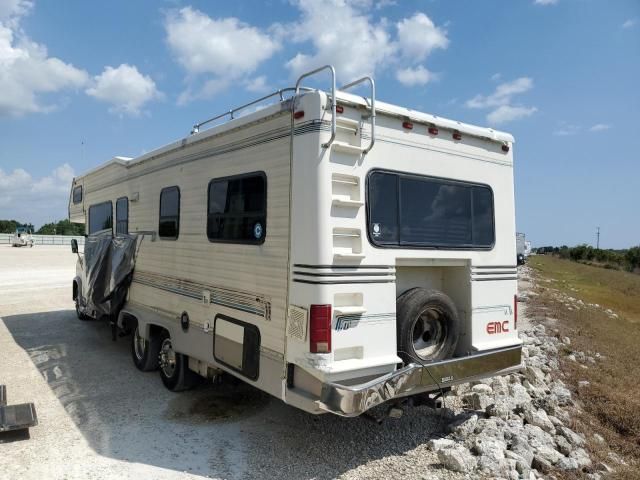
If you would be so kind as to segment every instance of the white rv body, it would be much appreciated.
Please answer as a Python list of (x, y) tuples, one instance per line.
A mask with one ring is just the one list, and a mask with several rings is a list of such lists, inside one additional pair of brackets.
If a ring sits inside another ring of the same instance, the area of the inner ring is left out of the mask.
[[(516, 321), (515, 220), (513, 178), (513, 138), (509, 135), (378, 102), (373, 110), (371, 100), (336, 90), (333, 96), (321, 91), (300, 90), (298, 94), (258, 111), (192, 135), (134, 159), (118, 157), (74, 180), (69, 206), (70, 221), (89, 223), (89, 207), (111, 201), (115, 218), (117, 199), (128, 198), (128, 232), (142, 236), (128, 298), (119, 318), (119, 326), (134, 318), (145, 339), (162, 329), (169, 333), (176, 351), (189, 357), (189, 368), (206, 377), (223, 370), (305, 411), (353, 416), (387, 400), (443, 388), (465, 381), (508, 372), (520, 366), (520, 349)], [(372, 229), (385, 228), (368, 224), (369, 180), (375, 172), (406, 175), (408, 179), (434, 178), (485, 186), (492, 191), (494, 242), (486, 248), (418, 248), (375, 245)], [(460, 332), (453, 358), (424, 365), (402, 363), (396, 340), (396, 298), (415, 286), (441, 291), (454, 301), (460, 320)], [(266, 225), (257, 226), (255, 243), (225, 243), (208, 239), (209, 182), (257, 173), (266, 180)], [(179, 186), (179, 234), (175, 241), (159, 237), (159, 198), (163, 188)], [(312, 305), (329, 306), (331, 327), (328, 353), (311, 353), (310, 311)], [(74, 299), (80, 291), (81, 274), (74, 281)], [(333, 116), (332, 97), (339, 109)], [(186, 312), (189, 326), (180, 323)]]

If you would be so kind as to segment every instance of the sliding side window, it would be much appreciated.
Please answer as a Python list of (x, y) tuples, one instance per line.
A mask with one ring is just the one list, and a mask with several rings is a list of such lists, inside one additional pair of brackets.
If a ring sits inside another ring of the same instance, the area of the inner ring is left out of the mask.
[(99, 204), (93, 205), (89, 207), (89, 235), (105, 230), (112, 230), (112, 201), (108, 201)]
[(208, 192), (207, 231), (207, 235), (210, 241), (217, 242), (256, 244), (262, 244), (266, 236), (266, 176), (263, 171), (249, 174), (215, 179), (210, 182)]
[(163, 188), (160, 195), (160, 212), (158, 233), (160, 238), (167, 239), (176, 240), (179, 235), (180, 209), (180, 189), (176, 186)]

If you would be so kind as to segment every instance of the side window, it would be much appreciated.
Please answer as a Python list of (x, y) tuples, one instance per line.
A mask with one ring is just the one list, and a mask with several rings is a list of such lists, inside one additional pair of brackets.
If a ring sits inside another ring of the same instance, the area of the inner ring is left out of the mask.
[(251, 174), (215, 179), (210, 182), (208, 192), (207, 229), (207, 235), (210, 241), (219, 242), (255, 244), (262, 244), (266, 236), (266, 177), (264, 172), (256, 172)]
[(180, 189), (176, 186), (163, 188), (160, 195), (160, 211), (158, 233), (160, 238), (176, 240), (179, 235), (180, 205)]
[(73, 190), (72, 198), (74, 204), (77, 204), (82, 202), (82, 198), (83, 194), (82, 186), (80, 185), (81, 186), (76, 186)]
[(89, 211), (89, 233), (90, 235), (103, 230), (112, 230), (113, 221), (112, 220), (113, 213), (112, 212), (112, 202), (110, 201), (90, 206)]
[(120, 197), (116, 202), (116, 234), (128, 234), (128, 214), (129, 216), (128, 207), (128, 197)]

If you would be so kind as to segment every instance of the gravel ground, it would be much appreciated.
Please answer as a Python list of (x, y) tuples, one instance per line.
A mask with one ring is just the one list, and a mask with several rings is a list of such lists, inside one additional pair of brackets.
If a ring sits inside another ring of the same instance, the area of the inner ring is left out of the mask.
[(4, 479), (203, 478), (344, 478), (458, 479), (465, 476), (445, 469), (427, 443), (445, 429), (442, 417), (426, 407), (409, 409), (400, 419), (389, 419), (380, 426), (364, 418), (346, 419), (328, 415), (311, 416), (244, 385), (207, 386), (177, 395), (164, 389), (156, 373), (141, 373), (131, 365), (128, 337), (112, 343), (106, 323), (77, 321), (71, 299), (71, 283), (75, 270), (75, 257), (67, 247), (37, 246), (27, 250), (0, 246), (0, 383), (6, 384), (10, 403), (35, 402), (40, 424), (25, 438), (7, 435), (0, 437), (0, 477)]

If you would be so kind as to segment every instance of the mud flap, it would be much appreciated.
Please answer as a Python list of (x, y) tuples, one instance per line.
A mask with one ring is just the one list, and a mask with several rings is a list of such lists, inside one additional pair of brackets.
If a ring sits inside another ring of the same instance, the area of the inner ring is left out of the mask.
[(0, 384), (0, 432), (3, 432), (28, 429), (38, 424), (34, 403), (27, 403), (7, 406), (6, 386)]

